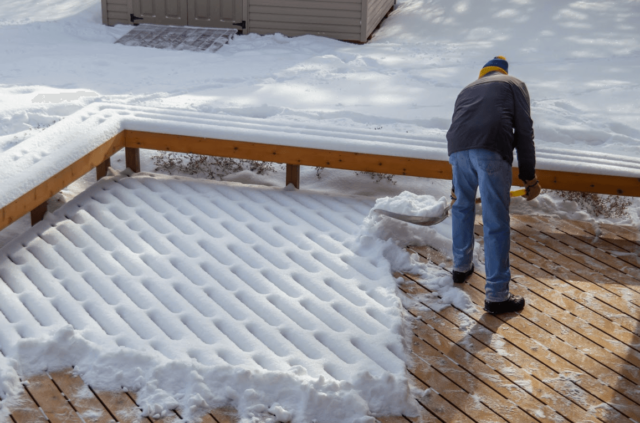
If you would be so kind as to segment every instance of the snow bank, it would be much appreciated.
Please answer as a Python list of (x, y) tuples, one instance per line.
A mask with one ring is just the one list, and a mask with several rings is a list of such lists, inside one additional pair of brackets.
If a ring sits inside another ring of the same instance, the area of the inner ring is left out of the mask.
[(371, 199), (339, 196), (145, 174), (130, 176), (126, 173), (103, 179), (0, 250), (0, 344), (7, 359), (0, 361), (0, 389), (8, 395), (17, 384), (14, 368), (24, 375), (73, 367), (93, 388), (136, 391), (145, 415), (160, 417), (179, 405), (187, 418), (212, 408), (233, 404), (244, 420), (307, 422), (311, 421), (374, 422), (372, 415), (415, 414), (405, 370), (401, 308), (389, 263), (375, 251), (355, 252), (347, 247), (372, 204)]

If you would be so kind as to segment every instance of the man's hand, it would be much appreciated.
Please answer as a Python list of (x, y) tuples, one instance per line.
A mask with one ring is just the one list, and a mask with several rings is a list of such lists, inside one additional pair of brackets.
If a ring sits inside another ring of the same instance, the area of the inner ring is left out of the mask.
[(531, 201), (539, 195), (541, 191), (541, 186), (536, 175), (535, 174), (533, 180), (523, 181), (526, 189), (526, 193), (523, 197), (527, 199), (527, 201)]

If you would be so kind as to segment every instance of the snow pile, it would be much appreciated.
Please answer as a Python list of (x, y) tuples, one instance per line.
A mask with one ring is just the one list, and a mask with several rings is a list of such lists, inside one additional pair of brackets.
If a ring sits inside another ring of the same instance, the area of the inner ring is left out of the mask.
[(145, 414), (159, 418), (178, 405), (187, 417), (224, 405), (234, 405), (245, 420), (307, 422), (312, 421), (373, 422), (371, 415), (415, 414), (405, 371), (401, 306), (388, 262), (373, 249), (364, 254), (347, 247), (372, 204), (372, 200), (145, 174), (122, 174), (104, 179), (0, 250), (0, 344), (7, 359), (0, 361), (1, 388), (6, 395), (16, 386), (14, 366), (22, 375), (73, 367), (93, 388), (136, 391)]
[(408, 192), (404, 192), (395, 197), (380, 198), (376, 202), (374, 209), (379, 209), (393, 212), (405, 215), (419, 217), (438, 217), (444, 214), (449, 202), (444, 196), (437, 200), (433, 197), (428, 195), (418, 195)]
[[(376, 208), (404, 215), (424, 217), (437, 217), (442, 215), (448, 204), (448, 200), (444, 196), (437, 200), (430, 195), (417, 195), (406, 191), (395, 197), (379, 198), (365, 219), (356, 239), (350, 246), (355, 252), (376, 251), (390, 262), (392, 271), (411, 274), (419, 276), (421, 283), (434, 292), (418, 299), (413, 305), (418, 305), (421, 300), (437, 311), (451, 305), (463, 310), (473, 307), (471, 299), (461, 290), (454, 286), (451, 274), (430, 263), (420, 262), (416, 254), (410, 254), (405, 248), (409, 246), (429, 246), (447, 255), (451, 253), (452, 241), (452, 229), (450, 217), (435, 226), (417, 226), (375, 212)], [(478, 257), (480, 246), (476, 241), (474, 252), (474, 263), (477, 268), (484, 268)]]

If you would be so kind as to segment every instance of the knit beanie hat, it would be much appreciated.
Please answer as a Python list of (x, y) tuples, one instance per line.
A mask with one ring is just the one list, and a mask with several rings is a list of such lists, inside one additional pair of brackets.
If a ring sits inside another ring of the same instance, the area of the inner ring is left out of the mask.
[(508, 75), (508, 63), (505, 57), (501, 56), (496, 56), (495, 58), (486, 63), (480, 72), (479, 78), (481, 78), (487, 74), (491, 72), (497, 71)]

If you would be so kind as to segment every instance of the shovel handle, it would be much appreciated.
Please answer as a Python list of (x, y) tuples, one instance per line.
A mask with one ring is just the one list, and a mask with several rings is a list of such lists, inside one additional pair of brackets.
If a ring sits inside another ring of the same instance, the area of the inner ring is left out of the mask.
[[(510, 192), (510, 196), (511, 198), (523, 196), (526, 194), (526, 189), (521, 189), (513, 191)], [(481, 202), (481, 198), (477, 198), (475, 201), (476, 204), (480, 204)]]

